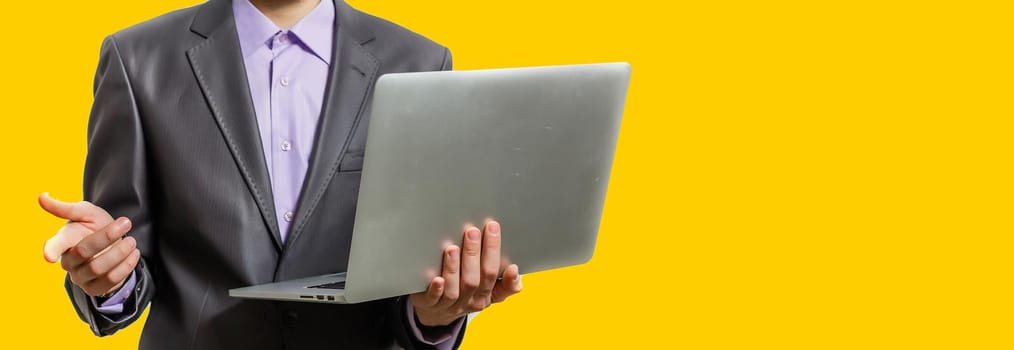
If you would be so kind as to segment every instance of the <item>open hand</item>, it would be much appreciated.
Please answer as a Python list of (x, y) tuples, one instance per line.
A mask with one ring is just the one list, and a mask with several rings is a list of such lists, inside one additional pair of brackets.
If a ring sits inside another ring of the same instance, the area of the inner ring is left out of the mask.
[(131, 221), (124, 217), (114, 220), (106, 210), (85, 201), (69, 203), (54, 199), (45, 194), (39, 195), (39, 203), (42, 208), (56, 217), (69, 221), (44, 244), (44, 259), (51, 263), (60, 261), (62, 268), (68, 272), (72, 283), (80, 287), (90, 296), (102, 296), (118, 290), (133, 270), (140, 259), (140, 252), (133, 237), (122, 238), (131, 228)]

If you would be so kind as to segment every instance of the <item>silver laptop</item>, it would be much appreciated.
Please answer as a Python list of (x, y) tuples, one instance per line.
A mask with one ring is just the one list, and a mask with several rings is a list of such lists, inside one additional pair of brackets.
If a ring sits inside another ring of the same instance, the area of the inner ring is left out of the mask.
[(366, 151), (347, 272), (229, 290), (232, 297), (332, 303), (356, 303), (424, 291), (430, 280), (441, 272), (442, 249), (450, 244), (460, 244), (465, 224), (480, 226), (488, 219), (497, 219), (502, 225), (502, 267), (516, 262), (523, 274), (587, 262), (593, 255), (631, 69), (627, 63), (597, 64), (486, 70), (384, 74), (376, 83), (368, 130)]

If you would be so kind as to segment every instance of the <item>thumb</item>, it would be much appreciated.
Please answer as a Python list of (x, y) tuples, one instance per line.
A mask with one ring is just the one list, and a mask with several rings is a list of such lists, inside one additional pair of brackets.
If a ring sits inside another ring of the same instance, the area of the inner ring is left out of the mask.
[(71, 221), (80, 221), (88, 215), (87, 211), (81, 203), (70, 203), (58, 200), (51, 197), (45, 192), (39, 195), (38, 199), (40, 207), (52, 215)]

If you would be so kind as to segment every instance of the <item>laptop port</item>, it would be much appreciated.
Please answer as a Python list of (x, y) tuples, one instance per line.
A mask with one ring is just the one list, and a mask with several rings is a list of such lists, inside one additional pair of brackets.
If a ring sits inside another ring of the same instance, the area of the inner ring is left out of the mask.
[(318, 295), (315, 297), (319, 300), (323, 300), (325, 299), (323, 295)]

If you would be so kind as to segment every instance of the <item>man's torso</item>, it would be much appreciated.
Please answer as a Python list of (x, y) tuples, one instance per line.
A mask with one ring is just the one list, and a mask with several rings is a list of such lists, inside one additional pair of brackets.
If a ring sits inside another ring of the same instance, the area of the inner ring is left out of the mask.
[(383, 73), (442, 69), (449, 58), (445, 48), (388, 22), (356, 11), (340, 1), (336, 3), (335, 49), (312, 154), (293, 220), (284, 241), (279, 233), (270, 182), (236, 34), (227, 1), (213, 1), (199, 6), (174, 12), (118, 32), (112, 39), (120, 55), (140, 117), (141, 130), (148, 180), (150, 221), (154, 251), (146, 254), (154, 270), (157, 292), (141, 341), (141, 348), (272, 348), (381, 348), (394, 346), (385, 317), (392, 306), (392, 299), (358, 305), (328, 306), (262, 301), (242, 301), (226, 296), (230, 288), (345, 270), (363, 158), (372, 84)]

